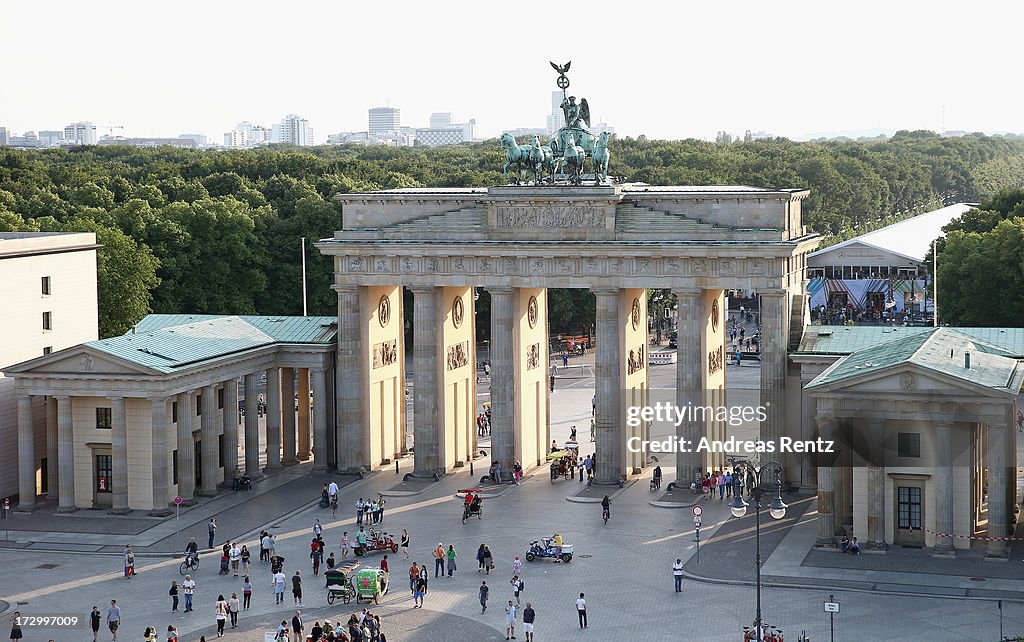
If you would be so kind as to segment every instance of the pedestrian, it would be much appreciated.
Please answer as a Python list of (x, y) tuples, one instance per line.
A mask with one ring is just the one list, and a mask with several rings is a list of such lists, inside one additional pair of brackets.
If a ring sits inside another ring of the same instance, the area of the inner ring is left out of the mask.
[(486, 575), (489, 574), (489, 570), (494, 568), (492, 555), (490, 549), (485, 544), (483, 547), (483, 562)]
[(479, 600), (482, 607), (481, 613), (486, 612), (488, 596), (489, 592), (489, 588), (486, 584), (486, 581), (482, 581), (482, 583), (479, 589)]
[(519, 556), (515, 556), (513, 562), (513, 566), (514, 574), (517, 575), (519, 574), (522, 568), (522, 562)]
[(296, 605), (301, 607), (305, 605), (302, 604), (302, 580), (299, 569), (298, 571), (297, 569), (291, 579), (293, 598)]
[(388, 556), (389, 555), (385, 554), (382, 559), (380, 563), (380, 567), (384, 572), (389, 573), (389, 569)]
[(520, 461), (514, 461), (513, 470), (513, 480), (518, 487), (523, 474), (523, 469)]
[(379, 524), (383, 522), (383, 518), (386, 501), (383, 496), (379, 496), (378, 501), (377, 523)]
[(425, 564), (422, 564), (420, 570), (420, 578), (423, 583), (423, 589), (424, 595), (427, 591), (428, 586), (429, 574), (427, 568)]
[(580, 463), (579, 470), (579, 481), (581, 484), (584, 480), (585, 467), (586, 461), (586, 457), (584, 461)]
[(404, 559), (409, 559), (408, 549), (410, 541), (410, 537), (406, 529), (403, 529), (400, 542), (400, 547), (403, 553)]
[(193, 600), (194, 594), (197, 584), (191, 577), (191, 575), (186, 575), (184, 580), (181, 585), (182, 590), (184, 597), (184, 612), (191, 612), (193, 609)]
[(446, 552), (441, 542), (439, 542), (433, 552), (433, 556), (435, 560), (435, 567), (434, 571), (436, 579), (439, 575), (443, 576), (445, 573)]
[(260, 536), (260, 561), (263, 562), (269, 561), (269, 555), (270, 537), (269, 533), (265, 531), (261, 531)]
[(11, 620), (11, 626), (10, 639), (12, 642), (23, 639), (23, 634), (20, 627), (21, 619), (20, 612), (17, 611), (13, 613)]
[(301, 620), (301, 611), (297, 610), (292, 618), (291, 624), (291, 628), (293, 636), (297, 642), (301, 642), (305, 639), (302, 635), (303, 631), (303, 624)]
[(289, 627), (287, 621), (283, 620), (278, 626), (277, 631), (275, 637), (275, 642), (288, 642), (289, 636)]
[(112, 635), (112, 640), (116, 641), (118, 628), (120, 623), (121, 615), (120, 609), (117, 605), (116, 600), (111, 600), (111, 606), (109, 607), (106, 619), (108, 628)]
[(510, 580), (513, 590), (513, 595), (517, 608), (520, 604), (520, 595), (524, 587), (524, 582), (516, 575)]
[(420, 572), (419, 567), (417, 563), (413, 562), (408, 571), (409, 577), (410, 592), (415, 596), (416, 582), (419, 578)]
[(134, 554), (131, 545), (127, 545), (123, 552), (124, 556), (124, 578), (129, 579), (135, 574), (134, 565)]
[(333, 495), (330, 499), (330, 505), (332, 513), (332, 519), (335, 519), (339, 501), (337, 495)]
[(173, 625), (168, 625), (166, 633), (167, 642), (178, 642), (179, 634), (177, 630)]
[(344, 559), (348, 557), (350, 545), (349, 542), (347, 531), (342, 534), (340, 546), (342, 554), (342, 558)]
[(148, 626), (145, 630), (143, 636), (143, 642), (156, 642), (157, 638), (157, 631), (156, 627)]
[(425, 565), (421, 573), (416, 579), (413, 592), (414, 602), (414, 608), (422, 608), (424, 597), (426, 592), (427, 582), (425, 578), (426, 572)]
[(97, 642), (98, 632), (99, 631), (102, 619), (102, 614), (95, 604), (89, 616), (90, 625), (93, 635), (93, 642)]
[(318, 538), (322, 535), (323, 529), (319, 519), (317, 518), (314, 523), (313, 528), (314, 538)]
[(240, 609), (240, 601), (237, 595), (234, 591), (228, 601), (229, 614), (231, 623), (231, 628), (237, 628), (237, 622)]
[[(313, 572), (314, 576), (318, 575), (320, 565), (322, 557), (322, 550), (317, 544), (311, 551), (310, 556), (312, 560)], [(316, 540), (313, 541), (316, 543)]]
[(481, 544), (478, 549), (476, 556), (478, 563), (478, 572), (484, 569), (484, 557), (485, 545)]
[(356, 514), (356, 524), (361, 526), (363, 522), (364, 506), (363, 499), (360, 497), (356, 502), (355, 506)]
[(507, 606), (505, 607), (506, 615), (506, 640), (515, 639), (515, 621), (517, 606), (513, 604), (512, 600), (509, 600)]
[(576, 607), (578, 614), (579, 624), (581, 629), (588, 627), (587, 618), (586, 602), (584, 598), (584, 593), (581, 592), (577, 601), (576, 602)]
[(332, 551), (329, 555), (325, 562), (328, 569), (334, 569), (336, 564), (335, 553)]
[(456, 561), (457, 553), (453, 545), (450, 544), (447, 552), (447, 556), (448, 576), (452, 577), (455, 571), (457, 570), (456, 565)]
[(725, 493), (727, 498), (733, 497), (732, 496), (733, 477), (732, 472), (726, 472), (725, 477)]
[(593, 417), (590, 421), (590, 442), (596, 442), (596, 422)]
[(232, 572), (235, 577), (239, 576), (239, 571), (241, 560), (241, 549), (236, 543), (232, 543), (231, 547), (229, 550), (229, 556)]
[(534, 624), (536, 615), (531, 603), (527, 602), (524, 610), (523, 611), (523, 630), (525, 634), (526, 642), (533, 642)]
[(251, 560), (250, 559), (251, 555), (248, 550), (246, 545), (242, 545), (240, 553), (242, 569), (242, 575), (248, 575), (249, 573)]
[(683, 565), (678, 557), (673, 565), (673, 573), (675, 585), (675, 592), (682, 592)]
[(720, 472), (717, 480), (717, 484), (719, 492), (720, 500), (724, 500), (725, 494), (726, 480), (726, 476), (724, 472)]
[(172, 580), (172, 582), (168, 593), (172, 600), (172, 612), (178, 611), (179, 599), (179, 588), (177, 582)]
[(273, 577), (273, 582), (276, 604), (283, 604), (287, 579), (282, 570), (279, 570)]
[(328, 493), (331, 498), (337, 498), (339, 493), (339, 487), (335, 480), (332, 479), (328, 486)]
[(248, 576), (243, 579), (242, 587), (243, 593), (243, 610), (247, 610), (250, 608), (252, 592), (252, 585)]
[(356, 541), (357, 547), (362, 549), (365, 551), (367, 547), (367, 534), (365, 531), (363, 526), (360, 526), (358, 531), (356, 534)]
[(215, 607), (215, 614), (217, 629), (217, 637), (223, 637), (225, 625), (228, 617), (228, 606), (226, 601), (222, 595), (219, 595)]
[(215, 536), (217, 528), (216, 517), (211, 517), (208, 523), (208, 548), (212, 549), (214, 546)]

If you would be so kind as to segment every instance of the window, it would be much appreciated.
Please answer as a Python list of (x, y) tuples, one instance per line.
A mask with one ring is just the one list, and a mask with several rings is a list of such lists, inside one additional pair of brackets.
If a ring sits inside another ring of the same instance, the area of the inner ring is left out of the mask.
[(202, 414), (202, 398), (200, 394), (195, 397), (196, 401), (196, 415), (199, 416)]
[(218, 467), (223, 468), (224, 466), (225, 451), (224, 434), (220, 434), (218, 437)]
[(175, 402), (172, 402), (172, 423), (176, 423), (178, 419), (177, 414), (177, 401), (173, 401)]
[(43, 330), (52, 330), (52, 312), (43, 312), (42, 318)]
[(96, 429), (112, 429), (112, 421), (111, 408), (104, 408), (100, 407), (96, 409)]
[(41, 279), (41, 294), (47, 296), (51, 294), (50, 283), (50, 276), (43, 276)]
[(178, 458), (178, 451), (179, 450), (175, 449), (172, 454), (172, 484), (179, 484)]
[(224, 388), (217, 389), (217, 409), (224, 409)]
[(901, 432), (896, 434), (898, 439), (897, 448), (897, 456), (909, 458), (921, 458), (920, 433), (905, 433)]
[(48, 355), (52, 353), (52, 346), (45, 346), (43, 349), (43, 355)]
[(897, 487), (898, 511), (898, 529), (921, 529), (921, 488), (917, 487)]
[(96, 455), (96, 492), (101, 493), (111, 493), (112, 462), (112, 455)]

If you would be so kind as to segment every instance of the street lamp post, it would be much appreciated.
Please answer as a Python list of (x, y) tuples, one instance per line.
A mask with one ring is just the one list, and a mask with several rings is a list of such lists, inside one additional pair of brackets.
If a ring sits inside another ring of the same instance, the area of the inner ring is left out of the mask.
[(763, 642), (763, 627), (761, 607), (761, 568), (762, 562), (760, 548), (760, 513), (762, 506), (762, 498), (769, 493), (774, 493), (771, 503), (767, 505), (771, 517), (776, 520), (782, 519), (786, 513), (787, 506), (782, 500), (780, 478), (783, 468), (779, 462), (772, 460), (762, 463), (746, 459), (730, 458), (729, 462), (733, 467), (733, 500), (728, 504), (734, 517), (740, 518), (746, 515), (748, 504), (743, 498), (740, 475), (750, 475), (752, 479), (749, 489), (755, 512), (756, 580), (756, 596), (755, 641)]

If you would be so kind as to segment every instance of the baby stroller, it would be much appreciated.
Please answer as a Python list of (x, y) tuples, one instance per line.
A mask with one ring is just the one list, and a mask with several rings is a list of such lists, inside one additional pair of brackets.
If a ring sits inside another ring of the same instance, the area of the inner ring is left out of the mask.
[(227, 575), (229, 572), (229, 558), (226, 554), (222, 554), (220, 561), (220, 567), (219, 574), (223, 575)]
[(272, 569), (272, 573), (276, 574), (282, 570), (283, 566), (284, 558), (278, 555), (276, 555), (271, 558)]
[(252, 490), (252, 481), (250, 477), (244, 474), (239, 480), (238, 489), (248, 491)]

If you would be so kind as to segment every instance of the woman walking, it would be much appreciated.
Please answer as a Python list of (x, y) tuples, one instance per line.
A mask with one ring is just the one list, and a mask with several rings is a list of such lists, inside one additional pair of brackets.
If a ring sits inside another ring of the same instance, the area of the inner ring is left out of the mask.
[(484, 557), (485, 545), (481, 544), (478, 549), (476, 556), (478, 563), (478, 572), (484, 569)]
[(250, 607), (252, 591), (252, 585), (248, 576), (244, 577), (242, 586), (243, 590), (243, 610), (248, 610)]
[(410, 537), (406, 529), (403, 529), (401, 537), (400, 547), (403, 553), (404, 559), (409, 559), (408, 549), (410, 541)]
[(489, 570), (493, 567), (493, 560), (491, 552), (489, 548), (485, 544), (483, 547), (483, 563), (486, 574), (489, 574)]
[(233, 592), (230, 599), (228, 601), (228, 607), (231, 624), (231, 628), (237, 628), (237, 623), (240, 606), (240, 602), (237, 593)]
[(453, 577), (453, 575), (456, 570), (456, 561), (457, 553), (455, 549), (454, 550), (454, 545), (450, 544), (447, 553), (447, 564), (448, 568), (447, 572), (449, 577)]
[(245, 576), (249, 575), (251, 561), (250, 559), (251, 555), (245, 544), (241, 548), (241, 555), (242, 575)]
[(217, 628), (217, 637), (222, 637), (224, 634), (224, 629), (228, 614), (228, 607), (227, 603), (222, 595), (219, 595), (215, 608), (215, 613)]
[(178, 585), (176, 581), (172, 581), (170, 588), (168, 593), (172, 600), (172, 612), (178, 611), (179, 601), (179, 590)]
[(12, 642), (23, 639), (23, 634), (20, 627), (21, 618), (20, 613), (21, 612), (15, 611), (11, 618), (11, 622), (12, 626), (10, 634), (10, 639)]

